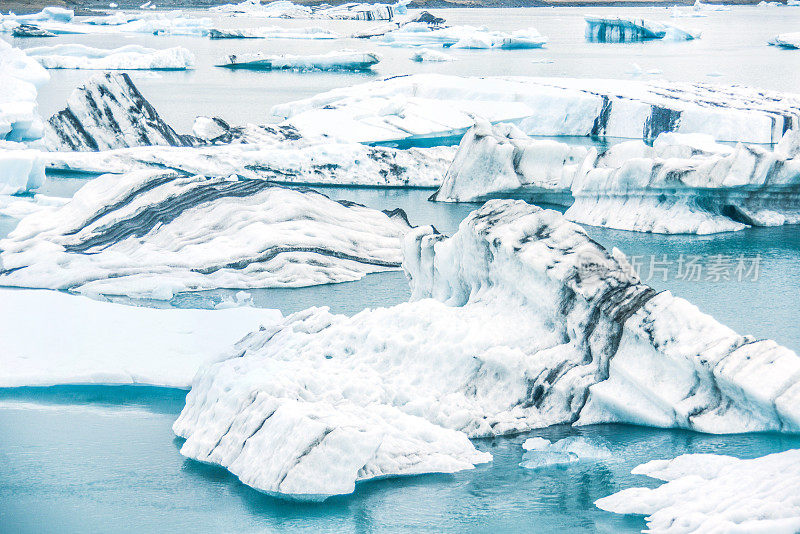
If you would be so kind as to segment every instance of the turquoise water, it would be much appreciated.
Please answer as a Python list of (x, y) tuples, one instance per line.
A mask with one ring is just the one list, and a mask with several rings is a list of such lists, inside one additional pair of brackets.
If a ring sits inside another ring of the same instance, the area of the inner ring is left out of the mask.
[[(152, 532), (430, 532), (636, 532), (644, 528), (644, 519), (607, 513), (595, 508), (592, 501), (626, 487), (658, 484), (648, 478), (628, 474), (633, 467), (647, 460), (694, 452), (714, 452), (749, 458), (800, 446), (800, 437), (760, 434), (720, 436), (619, 425), (607, 425), (574, 429), (558, 426), (510, 438), (476, 440), (476, 447), (492, 453), (495, 460), (474, 470), (450, 475), (429, 475), (362, 483), (353, 495), (333, 498), (319, 505), (279, 501), (244, 486), (223, 469), (185, 460), (178, 452), (180, 441), (171, 433), (171, 425), (183, 405), (183, 392), (142, 387), (64, 387), (0, 392), (0, 531), (17, 533)], [(524, 438), (538, 435), (553, 440), (577, 434), (604, 441), (615, 455), (612, 461), (533, 470), (519, 468)]]

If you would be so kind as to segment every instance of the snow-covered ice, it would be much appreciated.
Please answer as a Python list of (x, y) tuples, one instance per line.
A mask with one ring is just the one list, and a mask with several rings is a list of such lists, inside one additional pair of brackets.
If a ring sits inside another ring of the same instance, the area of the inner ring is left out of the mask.
[(535, 29), (518, 30), (510, 33), (494, 31), (472, 26), (457, 26), (440, 28), (421, 22), (404, 24), (395, 30), (387, 32), (373, 39), (388, 45), (398, 47), (407, 47), (430, 46), (475, 49), (485, 49), (496, 48), (503, 49), (540, 48), (546, 44), (547, 40)]
[(155, 309), (95, 301), (85, 297), (44, 290), (0, 289), (0, 368), (0, 387), (43, 386), (70, 384), (130, 384), (188, 388), (199, 367), (217, 360), (229, 350), (230, 346), (250, 331), (271, 326), (281, 319), (280, 311), (245, 307), (217, 310)]
[(223, 63), (216, 66), (239, 69), (266, 70), (292, 69), (301, 70), (342, 70), (361, 71), (369, 69), (380, 61), (380, 57), (374, 53), (367, 53), (348, 50), (341, 50), (315, 55), (267, 55), (259, 52), (231, 55), (226, 56)]
[(59, 7), (52, 6), (46, 7), (37, 13), (18, 15), (11, 13), (4, 15), (0, 14), (0, 21), (11, 20), (21, 22), (61, 22), (65, 23), (73, 21), (75, 11)]
[(66, 21), (51, 18), (42, 20), (24, 19), (6, 16), (0, 19), (0, 32), (11, 33), (22, 24), (34, 22), (37, 27), (45, 31), (58, 35), (81, 34), (117, 34), (126, 33), (164, 35), (207, 36), (212, 26), (212, 19), (208, 17), (186, 17), (179, 11), (138, 14), (117, 13), (106, 16), (89, 17), (84, 20), (77, 19)]
[(375, 4), (369, 4), (358, 2), (346, 3), (334, 6), (323, 4), (313, 7), (295, 4), (287, 0), (279, 0), (263, 4), (258, 0), (245, 0), (239, 3), (219, 5), (209, 8), (213, 12), (226, 15), (271, 18), (300, 19), (314, 18), (319, 19), (360, 20), (391, 20), (397, 15), (404, 15), (407, 11), (406, 7), (407, 1), (401, 1), (394, 4), (379, 3)]
[(158, 50), (137, 45), (127, 45), (114, 49), (100, 49), (78, 44), (62, 44), (60, 45), (29, 48), (24, 51), (27, 55), (34, 58), (46, 68), (53, 69), (133, 70), (184, 70), (193, 68), (195, 63), (195, 57), (190, 51), (183, 47), (176, 47)]
[(511, 124), (492, 125), (479, 120), (464, 136), (440, 189), (432, 197), (433, 201), (462, 202), (511, 197), (569, 206), (565, 216), (574, 222), (620, 229), (671, 234), (682, 233), (704, 234), (744, 229), (747, 225), (768, 226), (800, 223), (800, 131), (790, 129), (774, 150), (739, 144), (733, 147), (716, 143), (711, 137), (700, 134), (662, 133), (651, 146), (641, 141), (620, 142), (601, 154), (595, 149), (547, 140), (533, 140)]
[(329, 40), (339, 38), (339, 35), (328, 29), (318, 27), (296, 28), (286, 28), (275, 26), (269, 26), (265, 27), (225, 29), (217, 28), (212, 28), (209, 33), (210, 39), (248, 39), (252, 38), (267, 39), (296, 39)]
[(191, 146), (193, 142), (191, 136), (179, 135), (162, 119), (150, 103), (145, 99), (132, 82), (127, 73), (104, 73), (96, 75), (73, 91), (68, 100), (66, 108), (49, 118), (45, 136), (48, 147), (55, 150), (95, 151), (134, 146), (166, 145), (173, 146)]
[(655, 460), (636, 467), (631, 473), (650, 476), (668, 482), (656, 488), (630, 488), (598, 500), (595, 504), (601, 509), (622, 514), (646, 514), (648, 532), (681, 534), (714, 532), (721, 533), (761, 532), (775, 534), (794, 534), (800, 530), (800, 450), (794, 449), (753, 459), (740, 459), (729, 456), (710, 454), (686, 454), (671, 460)]
[(381, 476), (460, 470), (489, 458), (477, 452), (466, 438), (513, 433), (560, 423), (622, 422), (714, 432), (800, 430), (800, 357), (773, 342), (739, 336), (684, 300), (640, 284), (620, 251), (609, 253), (557, 212), (515, 201), (491, 201), (467, 217), (449, 239), (424, 226), (405, 235), (403, 264), (411, 283), (413, 301), (393, 307), (366, 310), (350, 318), (315, 307), (289, 316), (280, 324), (251, 334), (231, 349), (230, 358), (200, 370), (173, 429), (186, 440), (180, 452), (188, 457), (226, 467), (246, 484), (280, 496), (311, 499), (352, 492), (355, 482)]
[(663, 132), (706, 133), (721, 141), (738, 141), (756, 143), (777, 143), (787, 129), (800, 127), (800, 95), (721, 84), (654, 81), (510, 77), (473, 78), (432, 74), (418, 74), (377, 81), (329, 91), (310, 98), (274, 106), (271, 113), (309, 136), (323, 134), (343, 136), (358, 142), (384, 142), (415, 138), (449, 136), (466, 131), (477, 116), (493, 122), (512, 121), (528, 135), (602, 136), (653, 139)]
[(0, 285), (68, 290), (88, 294), (120, 295), (167, 300), (179, 292), (224, 288), (296, 287), (356, 280), (368, 273), (400, 268), (401, 258), (400, 238), (410, 229), (403, 211), (385, 213), (348, 202), (336, 202), (316, 192), (287, 189), (261, 180), (236, 180), (151, 171), (140, 171), (121, 175), (102, 175), (83, 186), (67, 204), (54, 211), (38, 212), (24, 218), (0, 245)]

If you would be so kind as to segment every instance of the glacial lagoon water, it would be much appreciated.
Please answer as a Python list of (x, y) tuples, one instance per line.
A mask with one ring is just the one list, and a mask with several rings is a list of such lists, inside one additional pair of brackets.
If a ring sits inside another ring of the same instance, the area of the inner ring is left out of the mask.
[[(265, 496), (243, 485), (225, 470), (184, 459), (170, 427), (183, 405), (184, 392), (156, 387), (92, 387), (0, 390), (0, 532), (141, 532), (164, 531), (235, 532), (349, 532), (430, 530), (452, 532), (637, 532), (645, 526), (642, 518), (613, 515), (596, 509), (592, 501), (627, 487), (658, 484), (649, 478), (630, 475), (630, 469), (644, 461), (695, 452), (714, 452), (749, 458), (800, 446), (800, 437), (769, 434), (719, 436), (617, 425), (580, 428), (554, 427), (520, 436), (476, 441), (476, 447), (493, 452), (494, 461), (469, 472), (383, 480), (360, 484), (355, 494), (318, 504), (289, 503)], [(197, 54), (198, 68), (190, 72), (132, 73), (135, 82), (165, 118), (182, 131), (188, 131), (196, 114), (219, 115), (233, 123), (266, 121), (272, 105), (369, 80), (417, 72), (475, 75), (577, 76), (737, 83), (781, 90), (796, 90), (800, 76), (800, 54), (764, 46), (775, 34), (795, 30), (800, 22), (800, 8), (742, 7), (701, 18), (671, 19), (665, 8), (624, 8), (625, 13), (702, 29), (703, 39), (685, 43), (589, 44), (583, 40), (583, 14), (619, 14), (623, 9), (567, 8), (433, 10), (453, 24), (475, 24), (506, 31), (535, 26), (551, 40), (546, 49), (522, 51), (452, 50), (457, 62), (427, 65), (410, 62), (408, 49), (382, 47), (368, 41), (218, 41), (189, 37), (74, 35), (56, 40), (106, 47), (135, 43), (153, 47), (186, 46)], [(659, 236), (587, 227), (588, 234), (608, 247), (616, 246), (642, 264), (642, 278), (657, 289), (669, 289), (741, 333), (770, 338), (800, 351), (800, 325), (797, 320), (800, 241), (796, 227), (754, 229), (711, 236)], [(290, 313), (311, 306), (329, 306), (334, 312), (350, 314), (407, 300), (410, 290), (403, 274), (396, 271), (367, 276), (359, 282), (299, 289), (250, 291), (254, 304)], [(246, 72), (213, 68), (214, 62), (225, 53), (261, 50), (270, 53), (317, 53), (343, 47), (378, 51), (385, 56), (375, 74)], [(382, 209), (404, 208), (413, 224), (430, 224), (449, 234), (475, 206), (427, 203), (430, 190), (320, 188), (327, 195)], [(605, 441), (614, 453), (614, 460), (535, 470), (519, 468), (524, 438), (536, 435), (556, 440), (567, 435), (582, 435)], [(73, 87), (94, 73), (83, 71), (52, 71), (52, 82), (41, 91), (40, 108), (45, 116), (61, 108)], [(344, 21), (256, 20), (219, 19), (223, 27), (267, 25), (292, 26), (323, 25), (345, 34), (372, 24)], [(169, 302), (136, 302), (147, 306), (212, 307), (237, 292), (223, 291), (179, 295)], [(88, 177), (50, 175), (41, 193), (69, 197)], [(691, 256), (701, 256), (704, 269), (696, 280), (682, 272)], [(728, 277), (709, 275), (709, 257), (728, 261)], [(757, 257), (758, 273), (735, 274), (738, 258), (751, 264)], [(16, 221), (0, 216), (0, 237), (12, 229)], [(18, 39), (13, 44), (23, 47), (39, 44)]]

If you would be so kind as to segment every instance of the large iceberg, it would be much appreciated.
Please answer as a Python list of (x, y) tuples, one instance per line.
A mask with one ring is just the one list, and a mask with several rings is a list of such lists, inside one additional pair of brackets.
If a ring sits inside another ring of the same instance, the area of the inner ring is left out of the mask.
[(57, 18), (33, 19), (25, 19), (18, 16), (6, 16), (0, 19), (0, 32), (12, 33), (23, 24), (34, 22), (37, 28), (56, 35), (141, 33), (160, 35), (207, 36), (212, 26), (212, 19), (208, 17), (184, 17), (180, 11), (169, 12), (141, 14), (130, 14), (118, 13), (114, 15), (99, 17), (90, 17), (84, 20), (62, 20)]
[(234, 69), (267, 70), (293, 69), (298, 70), (339, 70), (362, 71), (369, 69), (380, 61), (378, 54), (358, 52), (349, 50), (340, 50), (317, 55), (267, 55), (259, 52), (233, 55), (229, 55), (224, 58), (224, 62), (216, 66)]
[(440, 28), (423, 22), (411, 22), (402, 25), (394, 30), (383, 33), (374, 39), (391, 46), (402, 47), (434, 46), (473, 49), (489, 49), (493, 48), (504, 49), (540, 48), (546, 44), (547, 40), (534, 28), (519, 30), (509, 33), (493, 31), (471, 26), (457, 26)]
[(636, 514), (647, 515), (648, 532), (679, 533), (683, 534), (715, 532), (720, 533), (753, 532), (793, 534), (800, 531), (800, 450), (794, 449), (753, 459), (740, 459), (730, 456), (711, 454), (686, 454), (671, 460), (656, 460), (641, 465), (632, 470), (634, 474), (645, 475), (668, 482), (656, 488), (630, 488), (599, 500), (595, 503), (601, 509), (622, 514)]
[(700, 33), (684, 30), (669, 24), (640, 19), (613, 17), (602, 17), (586, 16), (586, 40), (593, 42), (634, 42), (650, 40), (672, 40), (677, 41), (697, 39)]
[(315, 499), (353, 491), (355, 482), (381, 476), (465, 469), (489, 456), (476, 451), (466, 438), (507, 434), (555, 424), (621, 422), (713, 432), (796, 431), (800, 428), (800, 357), (775, 343), (738, 335), (686, 301), (640, 284), (622, 253), (609, 253), (557, 212), (510, 200), (496, 200), (471, 213), (450, 239), (425, 226), (405, 235), (403, 264), (411, 283), (413, 302), (345, 317), (314, 308), (288, 316), (281, 324), (253, 333), (233, 347), (230, 358), (200, 370), (173, 429), (186, 440), (180, 451), (188, 457), (226, 467), (248, 485), (283, 497)]
[(230, 345), (252, 330), (278, 322), (282, 318), (279, 311), (245, 307), (217, 310), (157, 309), (94, 301), (85, 297), (44, 290), (0, 289), (0, 373), (0, 387), (44, 386), (68, 384), (130, 384), (188, 388), (199, 367), (214, 361), (226, 353)]
[(4, 15), (0, 14), (0, 21), (37, 22), (60, 22), (64, 23), (71, 22), (75, 16), (73, 10), (52, 6), (50, 7), (45, 7), (41, 12), (22, 15), (18, 15), (11, 13)]
[(639, 140), (616, 144), (600, 155), (596, 149), (548, 140), (533, 140), (511, 124), (492, 125), (480, 120), (465, 136), (439, 190), (430, 199), (439, 201), (460, 202), (510, 197), (569, 206), (565, 216), (575, 222), (621, 229), (671, 234), (680, 233), (704, 234), (742, 229), (748, 225), (769, 226), (800, 223), (800, 131), (789, 130), (774, 151), (759, 146), (721, 145), (706, 135), (662, 133), (651, 146)]
[(183, 47), (176, 47), (158, 50), (137, 45), (128, 45), (113, 49), (100, 49), (78, 44), (63, 44), (59, 45), (29, 48), (24, 52), (29, 56), (34, 58), (47, 69), (83, 69), (106, 70), (184, 70), (193, 68), (195, 63), (195, 57), (190, 51)]
[[(454, 155), (451, 147), (415, 148), (404, 150), (382, 147), (371, 147), (355, 143), (340, 143), (317, 139), (301, 139), (279, 142), (280, 136), (273, 141), (253, 139), (253, 143), (218, 144), (190, 148), (180, 147), (137, 147), (97, 152), (45, 152), (36, 155), (51, 169), (96, 174), (128, 172), (132, 170), (165, 169), (210, 176), (226, 176), (235, 175), (249, 179), (268, 180), (274, 183), (289, 184), (383, 187), (438, 187)], [(266, 130), (271, 127), (251, 127)]]
[(68, 290), (88, 294), (123, 295), (140, 298), (169, 299), (178, 292), (224, 288), (296, 287), (356, 280), (368, 273), (400, 268), (401, 258), (400, 239), (410, 228), (402, 210), (386, 213), (347, 202), (336, 202), (316, 192), (287, 189), (262, 180), (238, 180), (149, 171), (140, 171), (121, 175), (104, 175), (85, 184), (66, 205), (56, 210), (36, 213), (23, 219), (7, 238), (0, 241), (0, 285)]
[(49, 74), (34, 59), (30, 58), (22, 51), (0, 39), (0, 141), (27, 141), (39, 139), (43, 134), (44, 128), (42, 120), (37, 111), (37, 89), (49, 80)]
[(67, 107), (50, 117), (45, 137), (48, 147), (57, 150), (93, 151), (134, 146), (166, 145), (173, 146), (192, 146), (193, 140), (192, 136), (179, 135), (162, 119), (153, 107), (141, 94), (132, 82), (127, 73), (104, 73), (95, 76), (75, 90), (69, 97)]
[(249, 39), (253, 38), (266, 39), (301, 39), (324, 40), (336, 39), (340, 36), (330, 30), (318, 27), (298, 28), (286, 28), (274, 26), (267, 27), (245, 28), (226, 29), (212, 28), (209, 32), (210, 39)]
[(452, 136), (467, 131), (477, 115), (492, 122), (512, 121), (528, 135), (605, 136), (652, 140), (663, 132), (706, 133), (721, 141), (738, 141), (756, 143), (777, 143), (787, 130), (800, 127), (800, 95), (716, 84), (552, 78), (502, 77), (470, 78), (432, 74), (418, 74), (387, 79), (329, 91), (306, 99), (274, 106), (271, 112), (307, 135), (323, 134), (345, 136), (358, 142), (392, 142)]

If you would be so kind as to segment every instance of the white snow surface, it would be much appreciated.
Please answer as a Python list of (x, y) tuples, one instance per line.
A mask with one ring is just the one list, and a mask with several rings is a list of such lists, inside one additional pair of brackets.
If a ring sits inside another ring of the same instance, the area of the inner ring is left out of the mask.
[(409, 22), (372, 39), (387, 45), (395, 47), (406, 47), (431, 46), (473, 49), (489, 49), (493, 48), (506, 49), (540, 48), (546, 44), (547, 40), (534, 27), (509, 33), (489, 30), (483, 27), (463, 26), (456, 26), (441, 28), (435, 28), (421, 22)]
[(352, 491), (355, 482), (380, 476), (459, 470), (489, 459), (487, 454), (476, 452), (466, 437), (492, 436), (563, 423), (623, 422), (715, 432), (800, 429), (800, 357), (773, 342), (739, 336), (682, 299), (656, 292), (637, 281), (620, 251), (608, 253), (557, 212), (508, 200), (489, 202), (466, 218), (453, 238), (446, 238), (427, 226), (408, 232), (404, 242), (404, 267), (410, 279), (414, 301), (345, 317), (316, 307), (288, 316), (280, 325), (250, 334), (232, 349), (230, 359), (208, 366), (197, 375), (183, 411), (172, 428), (187, 440), (180, 451), (188, 457), (226, 467), (248, 485), (279, 496), (313, 499)]
[(178, 292), (222, 288), (296, 287), (356, 280), (368, 273), (399, 268), (401, 261), (400, 239), (410, 229), (403, 213), (391, 215), (361, 206), (339, 203), (312, 191), (304, 192), (278, 187), (261, 180), (234, 180), (149, 171), (141, 171), (120, 175), (103, 175), (82, 187), (67, 204), (57, 210), (35, 213), (23, 219), (0, 245), (0, 285), (59, 289), (93, 295), (103, 294), (169, 300)]
[[(22, 51), (13, 47), (5, 41), (0, 38), (0, 141), (25, 141), (36, 140), (42, 136), (44, 131), (43, 123), (37, 109), (37, 88), (49, 81), (49, 74), (34, 60), (30, 58)], [(6, 181), (0, 177), (0, 183)]]
[(739, 230), (749, 225), (768, 226), (800, 223), (800, 130), (789, 130), (774, 150), (740, 144), (733, 147), (716, 143), (712, 137), (701, 134), (661, 133), (651, 147), (640, 140), (618, 143), (599, 155), (596, 149), (553, 141), (531, 139), (511, 124), (492, 125), (482, 119), (465, 134), (439, 191), (432, 198), (439, 201), (462, 202), (509, 196), (569, 206), (565, 217), (579, 223), (629, 230), (671, 234), (680, 233), (703, 234)]
[(195, 57), (190, 51), (183, 47), (176, 47), (158, 50), (137, 45), (128, 45), (113, 49), (100, 49), (78, 44), (61, 44), (61, 45), (37, 47), (26, 49), (26, 54), (34, 58), (47, 69), (82, 69), (105, 70), (184, 70), (193, 68), (195, 64)]
[(298, 128), (305, 135), (329, 134), (360, 142), (394, 141), (417, 137), (435, 137), (455, 134), (468, 130), (477, 116), (493, 122), (512, 121), (528, 135), (610, 136), (638, 139), (653, 139), (663, 132), (706, 133), (721, 141), (737, 141), (757, 143), (776, 143), (788, 128), (800, 126), (800, 95), (718, 84), (623, 80), (511, 77), (472, 78), (434, 74), (416, 74), (332, 90), (306, 99), (274, 106), (271, 114)]
[(316, 55), (269, 55), (258, 52), (232, 55), (227, 55), (219, 66), (233, 68), (247, 68), (261, 70), (290, 69), (303, 70), (367, 70), (380, 61), (380, 56), (374, 53), (367, 53), (348, 50), (340, 50)]
[(95, 301), (85, 297), (44, 290), (0, 289), (0, 368), (0, 387), (43, 386), (71, 384), (133, 384), (188, 388), (199, 367), (217, 360), (229, 350), (230, 346), (247, 333), (262, 326), (271, 326), (282, 318), (280, 311), (243, 307), (220, 310), (157, 309)]
[(686, 454), (671, 460), (655, 460), (636, 467), (632, 472), (669, 482), (655, 488), (629, 488), (595, 502), (600, 509), (623, 514), (638, 514), (647, 515), (648, 532), (676, 534), (703, 533), (748, 533), (793, 534), (800, 531), (800, 450), (794, 449), (753, 459), (740, 459), (728, 456), (711, 454)]

